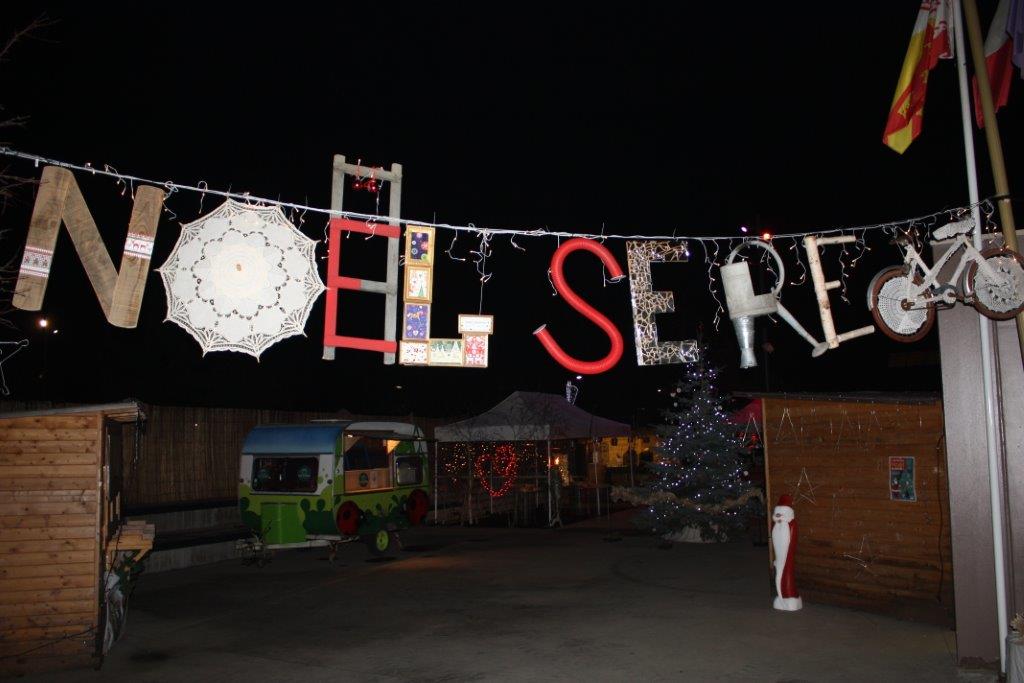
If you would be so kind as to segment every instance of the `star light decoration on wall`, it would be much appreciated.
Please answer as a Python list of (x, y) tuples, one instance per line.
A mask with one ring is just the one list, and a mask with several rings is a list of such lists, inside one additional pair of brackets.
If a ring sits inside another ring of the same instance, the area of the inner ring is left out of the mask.
[(798, 503), (803, 500), (807, 501), (816, 506), (816, 501), (814, 491), (822, 485), (812, 485), (806, 467), (801, 469), (801, 473), (799, 478), (795, 485), (794, 494), (794, 502)]
[(775, 440), (776, 444), (788, 443), (791, 439), (783, 437), (784, 432), (784, 428), (788, 422), (788, 425), (792, 443), (801, 444), (801, 439), (793, 422), (789, 406), (785, 407), (781, 416), (777, 431)]
[(844, 553), (842, 557), (853, 561), (857, 564), (859, 568), (854, 578), (858, 578), (865, 572), (875, 575), (872, 567), (876, 557), (872, 550), (869, 539), (868, 534), (863, 534), (861, 539), (860, 546), (856, 554), (848, 553)]
[(169, 320), (187, 330), (201, 346), (204, 354), (211, 351), (236, 351), (259, 357), (270, 346), (290, 336), (302, 335), (311, 307), (324, 289), (314, 258), (315, 242), (298, 231), (277, 206), (252, 206), (229, 199), (214, 211), (184, 226), (171, 255), (159, 270), (165, 287)]

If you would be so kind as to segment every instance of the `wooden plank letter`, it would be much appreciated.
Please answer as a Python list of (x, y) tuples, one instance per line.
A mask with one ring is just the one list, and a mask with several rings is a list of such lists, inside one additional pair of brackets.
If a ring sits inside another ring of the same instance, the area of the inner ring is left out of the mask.
[(41, 309), (48, 281), (51, 262), (61, 221), (66, 226), (107, 320), (112, 325), (124, 328), (136, 327), (165, 192), (155, 187), (142, 186), (137, 190), (119, 271), (114, 268), (113, 263), (72, 173), (60, 167), (46, 167), (43, 171), (30, 225), (13, 301), (15, 308), (36, 312)]
[(841, 342), (874, 332), (874, 325), (862, 327), (845, 333), (837, 334), (834, 325), (828, 291), (841, 287), (841, 281), (826, 281), (822, 267), (819, 249), (821, 245), (850, 243), (857, 241), (851, 234), (832, 237), (822, 237), (808, 236), (803, 239), (803, 244), (808, 257), (809, 269), (811, 273), (826, 343), (829, 348), (837, 348)]

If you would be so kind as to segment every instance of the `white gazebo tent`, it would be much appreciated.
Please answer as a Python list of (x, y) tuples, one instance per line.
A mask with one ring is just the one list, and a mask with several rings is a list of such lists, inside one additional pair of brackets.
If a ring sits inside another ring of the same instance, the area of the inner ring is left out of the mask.
[[(546, 442), (549, 473), (551, 464), (551, 442), (559, 440), (588, 439), (630, 435), (631, 429), (629, 425), (593, 415), (569, 403), (560, 395), (535, 392), (516, 391), (489, 410), (476, 416), (436, 428), (435, 437), (438, 442), (462, 442), (523, 441)], [(551, 488), (548, 484), (548, 509), (549, 525), (553, 519), (551, 504)]]

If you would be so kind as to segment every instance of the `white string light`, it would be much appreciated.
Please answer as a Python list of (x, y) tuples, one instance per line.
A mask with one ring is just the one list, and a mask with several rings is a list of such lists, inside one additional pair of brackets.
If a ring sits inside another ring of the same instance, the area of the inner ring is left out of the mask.
[[(199, 188), (201, 193), (199, 207), (199, 214), (202, 215), (203, 213), (203, 206), (205, 198), (206, 192), (207, 187), (208, 189), (208, 183), (204, 180), (202, 180), (197, 183), (197, 188)], [(325, 240), (326, 242), (326, 235)]]
[[(275, 206), (309, 212), (376, 223), (391, 223), (397, 218), (344, 210), (335, 210), (303, 204), (284, 202), (237, 192), (210, 189), (204, 180), (196, 185), (179, 184), (169, 181), (161, 182), (137, 176), (117, 172), (108, 166), (103, 169), (97, 169), (90, 164), (80, 165), (22, 152), (6, 147), (0, 147), (0, 155), (53, 166), (88, 172), (94, 175), (105, 175), (125, 182), (149, 184), (166, 189), (169, 194), (174, 191), (188, 191), (234, 199), (251, 205), (256, 204)], [(578, 238), (598, 240), (694, 240), (704, 242), (715, 242), (729, 238), (713, 235), (677, 236), (675, 229), (672, 235), (614, 234), (577, 233), (566, 231), (552, 231), (540, 228), (526, 229), (485, 228), (492, 235), (503, 235), (537, 237)], [(814, 235), (832, 235), (859, 231), (896, 229), (900, 226), (934, 221), (950, 212), (945, 210), (898, 221), (848, 227), (826, 228), (803, 232), (785, 233), (774, 235), (774, 239)], [(460, 232), (480, 233), (481, 227), (421, 221), (407, 221), (418, 225)], [(960, 210), (970, 210), (975, 204), (964, 205)], [(986, 199), (976, 203), (982, 205), (990, 202)], [(913, 237), (917, 244), (916, 229)]]
[(859, 251), (856, 257), (851, 261), (850, 265), (851, 269), (855, 269), (859, 261), (867, 251), (871, 251), (871, 249), (866, 242), (866, 231), (862, 231), (861, 234), (856, 243), (859, 248)]
[(715, 279), (712, 271), (714, 266), (718, 265), (717, 260), (719, 252), (719, 246), (717, 240), (710, 240), (714, 243), (715, 249), (715, 257), (711, 258), (704, 240), (700, 240), (702, 246), (705, 252), (705, 262), (708, 266), (707, 272), (709, 280), (708, 287), (710, 293), (716, 304), (716, 309), (714, 319), (714, 325), (716, 332), (718, 332), (721, 315), (724, 311), (721, 301), (718, 299), (714, 285)]
[(457, 257), (452, 254), (452, 250), (454, 247), (458, 238), (458, 231), (453, 236), (453, 238), (448, 248), (445, 253), (448, 255), (451, 260), (463, 262), (467, 260), (461, 257)]
[(808, 274), (807, 269), (802, 260), (800, 254), (800, 246), (796, 238), (794, 236), (790, 250), (794, 252), (797, 263), (801, 268), (801, 275), (799, 281), (793, 281), (789, 282), (789, 285), (796, 286), (802, 286), (807, 280), (807, 276)]
[(487, 271), (486, 266), (487, 259), (491, 252), (490, 245), (491, 235), (486, 231), (480, 231), (480, 247), (476, 250), (469, 251), (474, 257), (474, 265), (479, 276), (480, 288), (478, 314), (482, 314), (483, 307), (484, 287), (487, 282), (491, 279), (492, 273)]
[(845, 303), (850, 304), (850, 300), (847, 296), (847, 275), (846, 264), (844, 261), (844, 257), (848, 255), (847, 247), (845, 243), (842, 246), (838, 260), (840, 268), (840, 272), (841, 288), (840, 297)]

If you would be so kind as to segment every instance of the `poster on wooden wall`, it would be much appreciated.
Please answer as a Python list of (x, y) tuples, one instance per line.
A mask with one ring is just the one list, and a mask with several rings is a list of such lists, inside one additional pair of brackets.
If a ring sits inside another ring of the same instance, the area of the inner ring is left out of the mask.
[(889, 474), (890, 500), (916, 502), (916, 497), (914, 463), (915, 457), (889, 457)]

